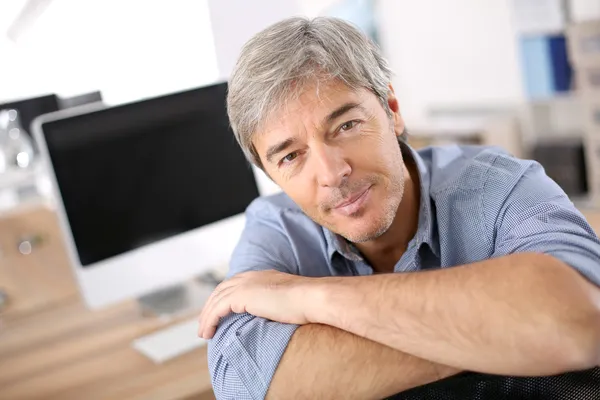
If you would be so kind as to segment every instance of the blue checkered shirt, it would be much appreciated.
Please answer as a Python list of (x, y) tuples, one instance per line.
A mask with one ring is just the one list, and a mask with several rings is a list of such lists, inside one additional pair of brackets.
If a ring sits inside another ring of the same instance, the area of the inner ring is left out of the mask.
[[(600, 242), (588, 223), (556, 183), (549, 178), (538, 163), (515, 158), (496, 148), (473, 146), (450, 146), (446, 147), (432, 147), (417, 151), (406, 149), (418, 166), (421, 189), (421, 202), (417, 232), (394, 269), (396, 273), (461, 265), (518, 252), (539, 252), (551, 255), (567, 263), (593, 282), (600, 285)], [(353, 247), (306, 216), (285, 193), (256, 199), (248, 208), (245, 230), (231, 260), (229, 276), (252, 270), (276, 269), (288, 273), (314, 277), (369, 275), (374, 271)], [(232, 314), (222, 320), (214, 338), (208, 344), (208, 360), (214, 391), (218, 399), (263, 399), (283, 353), (297, 326), (270, 321), (247, 314)]]

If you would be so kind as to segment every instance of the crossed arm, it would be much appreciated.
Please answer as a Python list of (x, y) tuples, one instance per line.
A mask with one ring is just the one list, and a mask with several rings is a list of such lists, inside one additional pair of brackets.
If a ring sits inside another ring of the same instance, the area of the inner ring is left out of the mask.
[[(239, 334), (252, 349), (240, 349), (237, 354), (247, 354), (249, 373), (236, 369), (238, 357), (218, 358), (213, 361), (223, 388), (244, 373), (243, 384), (247, 391), (253, 376), (263, 374), (264, 385), (252, 396), (275, 398), (380, 398), (451, 375), (463, 370), (505, 375), (548, 375), (600, 365), (600, 243), (585, 221), (561, 191), (535, 184), (548, 178), (539, 173), (531, 176), (511, 192), (516, 200), (506, 200), (507, 206), (498, 223), (493, 258), (473, 264), (421, 272), (354, 277), (309, 278), (295, 275), (282, 267), (294, 263), (291, 257), (278, 265), (261, 246), (267, 236), (272, 249), (289, 248), (289, 243), (268, 223), (252, 218), (253, 228), (245, 239), (257, 252), (240, 252), (236, 258), (245, 270), (260, 268), (265, 270), (241, 273), (223, 282), (210, 298), (200, 318), (199, 335), (208, 338), (214, 336), (220, 318), (231, 313), (246, 316), (243, 324), (222, 324), (217, 334), (221, 343)], [(276, 321), (278, 346), (285, 343), (283, 358), (270, 356), (271, 367), (264, 369), (264, 353), (274, 336), (268, 331), (252, 330), (265, 321)], [(284, 324), (299, 325), (294, 334), (281, 335)], [(255, 346), (257, 336), (264, 340)]]
[(381, 399), (414, 387), (439, 380), (459, 372), (453, 368), (433, 363), (410, 355), (330, 326), (318, 324), (308, 324), (298, 328), (290, 341), (273, 378), (267, 395), (267, 399), (281, 399), (285, 398), (306, 399), (340, 398), (349, 399)]
[(247, 272), (227, 280), (211, 298), (201, 317), (200, 335), (211, 338), (220, 317), (232, 312), (245, 312), (271, 320), (302, 325), (293, 336), (270, 385), (269, 394), (271, 398), (294, 395), (316, 398), (334, 395), (352, 398), (380, 398), (466, 370), (507, 375), (546, 375), (587, 368), (600, 364), (600, 290), (577, 272), (555, 258), (541, 254), (525, 253), (506, 256), (470, 265), (434, 271), (354, 277), (307, 278), (274, 271)]

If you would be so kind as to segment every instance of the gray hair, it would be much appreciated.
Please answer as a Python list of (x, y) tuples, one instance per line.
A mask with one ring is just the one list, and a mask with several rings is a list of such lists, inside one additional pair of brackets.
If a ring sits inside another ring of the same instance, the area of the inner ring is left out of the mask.
[(320, 17), (313, 19), (294, 17), (278, 22), (255, 35), (244, 45), (229, 82), (227, 102), (227, 109), (232, 129), (237, 140), (249, 161), (262, 168), (262, 164), (252, 142), (252, 137), (272, 114), (277, 111), (291, 98), (299, 95), (303, 87), (310, 82), (338, 79), (352, 89), (364, 88), (373, 91), (390, 117), (391, 113), (387, 102), (389, 86), (392, 74), (387, 62), (382, 56), (378, 47), (367, 38), (360, 30), (349, 23), (337, 18)]

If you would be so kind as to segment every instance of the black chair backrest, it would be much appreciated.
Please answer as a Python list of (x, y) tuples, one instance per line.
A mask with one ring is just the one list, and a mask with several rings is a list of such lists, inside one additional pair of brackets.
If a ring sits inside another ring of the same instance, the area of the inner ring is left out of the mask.
[(467, 372), (429, 384), (417, 387), (388, 398), (395, 400), (526, 400), (535, 399), (546, 400), (600, 400), (600, 366), (588, 370), (572, 372), (552, 376), (536, 377), (510, 377)]

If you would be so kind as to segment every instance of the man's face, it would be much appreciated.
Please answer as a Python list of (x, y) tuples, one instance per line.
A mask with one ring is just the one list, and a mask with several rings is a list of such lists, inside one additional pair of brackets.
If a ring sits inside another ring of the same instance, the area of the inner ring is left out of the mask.
[(403, 194), (405, 170), (397, 137), (405, 129), (399, 113), (397, 101), (390, 86), (388, 101), (394, 117), (389, 117), (375, 95), (366, 89), (354, 91), (338, 81), (307, 86), (299, 97), (290, 101), (277, 113), (269, 119), (262, 130), (256, 134), (253, 142), (263, 164), (265, 171), (302, 209), (309, 217), (319, 224), (355, 243), (376, 239), (389, 228), (395, 216)]

